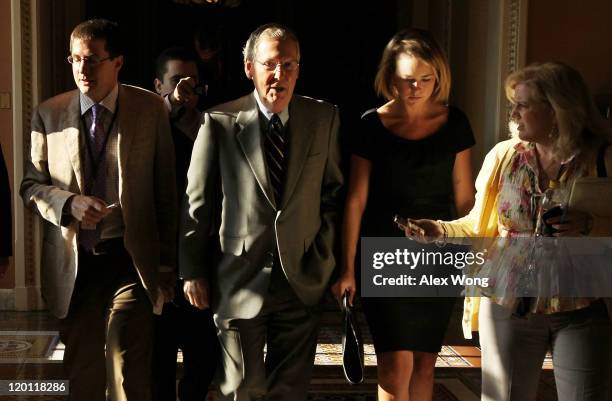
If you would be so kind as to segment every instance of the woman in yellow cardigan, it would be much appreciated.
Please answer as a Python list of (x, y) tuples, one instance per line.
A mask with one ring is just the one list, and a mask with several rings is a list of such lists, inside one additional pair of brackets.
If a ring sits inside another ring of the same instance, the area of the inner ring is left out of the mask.
[[(561, 188), (570, 188), (575, 178), (612, 174), (612, 149), (609, 129), (594, 106), (586, 85), (577, 71), (561, 63), (545, 63), (527, 67), (512, 74), (506, 80), (506, 95), (513, 105), (511, 124), (516, 132), (513, 138), (497, 144), (488, 154), (476, 181), (476, 204), (467, 216), (453, 221), (418, 220), (412, 222), (423, 230), (413, 227), (406, 229), (406, 235), (420, 241), (443, 240), (454, 237), (516, 237), (533, 235), (536, 223), (531, 199), (545, 192), (551, 181)], [(612, 329), (603, 299), (582, 298), (538, 297), (525, 304), (518, 299), (482, 298), (466, 298), (464, 314), (464, 331), (469, 338), (471, 329), (479, 329), (482, 352), (482, 401), (535, 401), (541, 367), (547, 350), (551, 349), (559, 401), (605, 400), (608, 388)], [(612, 220), (582, 211), (567, 209), (562, 217), (554, 217), (545, 221), (556, 230), (555, 236), (612, 236)]]

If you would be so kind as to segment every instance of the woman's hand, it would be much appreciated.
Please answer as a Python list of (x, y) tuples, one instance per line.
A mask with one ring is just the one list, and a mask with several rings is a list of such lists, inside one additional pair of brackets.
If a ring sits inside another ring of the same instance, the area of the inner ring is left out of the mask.
[(587, 235), (591, 230), (593, 224), (592, 217), (590, 214), (581, 211), (568, 209), (563, 215), (550, 218), (546, 220), (546, 224), (552, 225), (552, 228), (556, 230), (552, 235), (556, 237), (561, 237), (566, 236), (571, 237), (575, 237)]
[(345, 293), (348, 293), (348, 304), (353, 307), (353, 302), (356, 291), (356, 283), (355, 276), (354, 272), (343, 272), (338, 280), (332, 285), (331, 290), (338, 303), (342, 306), (342, 299)]
[(406, 237), (421, 243), (430, 243), (443, 238), (444, 234), (444, 230), (441, 224), (434, 220), (426, 219), (414, 220), (408, 219), (407, 224), (403, 227)]

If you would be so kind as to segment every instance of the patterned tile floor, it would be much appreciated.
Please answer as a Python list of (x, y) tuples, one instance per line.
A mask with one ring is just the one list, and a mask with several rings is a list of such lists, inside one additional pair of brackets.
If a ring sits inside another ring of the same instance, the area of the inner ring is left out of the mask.
[[(0, 379), (30, 379), (35, 378), (58, 379), (63, 377), (61, 362), (63, 354), (63, 345), (58, 341), (57, 328), (57, 321), (44, 312), (12, 312), (0, 311)], [(362, 328), (365, 342), (366, 380), (362, 385), (350, 386), (345, 383), (340, 365), (341, 356), (340, 333), (337, 322), (337, 314), (330, 314), (323, 317), (323, 328), (321, 332), (317, 349), (316, 366), (309, 396), (309, 401), (375, 401), (376, 358), (367, 327)], [(434, 401), (477, 401), (480, 388), (480, 349), (466, 343), (456, 346), (444, 346), (437, 362), (435, 392)], [(549, 358), (545, 363), (537, 401), (556, 401), (554, 382)], [(64, 398), (56, 396), (0, 396), (0, 400), (49, 401), (63, 401)], [(213, 392), (208, 400), (217, 400)]]

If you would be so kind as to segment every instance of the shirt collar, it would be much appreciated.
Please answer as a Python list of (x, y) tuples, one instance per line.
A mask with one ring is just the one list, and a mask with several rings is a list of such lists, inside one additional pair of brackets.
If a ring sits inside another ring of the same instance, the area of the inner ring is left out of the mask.
[[(526, 142), (522, 141), (513, 146), (518, 153), (526, 153), (530, 157), (535, 158), (535, 153), (536, 149), (535, 147), (535, 143), (531, 142)], [(576, 151), (569, 157), (561, 162), (561, 165), (565, 165), (573, 161), (577, 157), (580, 152)]]
[[(514, 147), (517, 153), (522, 154), (525, 162), (533, 172), (537, 171), (537, 160), (535, 143), (529, 142), (519, 141)], [(567, 174), (568, 169), (567, 165), (568, 165), (578, 156), (579, 150), (569, 157), (561, 162), (560, 165), (562, 172), (561, 177), (558, 177), (560, 181), (564, 181)]]
[[(114, 113), (116, 108), (118, 95), (118, 85), (116, 84), (106, 97), (99, 102), (105, 108), (112, 113)], [(93, 100), (81, 92), (80, 93), (80, 99), (81, 115), (84, 115), (95, 103)]]
[[(254, 94), (260, 111), (263, 115), (269, 121), (275, 113), (272, 113), (264, 106), (259, 97), (257, 90), (254, 90)], [(286, 126), (288, 119), (289, 121), (289, 116), (288, 107), (287, 107), (280, 112), (281, 113), (277, 113), (284, 127), (285, 126)]]

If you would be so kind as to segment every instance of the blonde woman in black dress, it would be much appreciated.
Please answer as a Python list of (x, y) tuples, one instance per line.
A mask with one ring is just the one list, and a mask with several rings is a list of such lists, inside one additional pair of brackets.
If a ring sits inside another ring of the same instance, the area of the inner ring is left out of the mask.
[[(467, 117), (458, 109), (448, 105), (450, 86), (450, 70), (444, 53), (428, 31), (410, 30), (397, 33), (385, 48), (376, 78), (376, 90), (389, 101), (380, 107), (367, 112), (362, 116), (360, 129), (352, 145), (350, 179), (345, 211), (342, 246), (343, 251), (341, 276), (332, 289), (338, 300), (347, 292), (351, 305), (356, 291), (356, 268), (359, 275), (358, 249), (360, 237), (392, 237), (405, 235), (393, 224), (393, 215), (442, 219), (463, 215), (472, 208), (474, 195), (470, 149), (475, 144)], [(362, 298), (362, 304), (373, 337), (378, 363), (378, 400), (431, 401), (435, 363), (454, 303), (454, 299), (392, 298)]]

